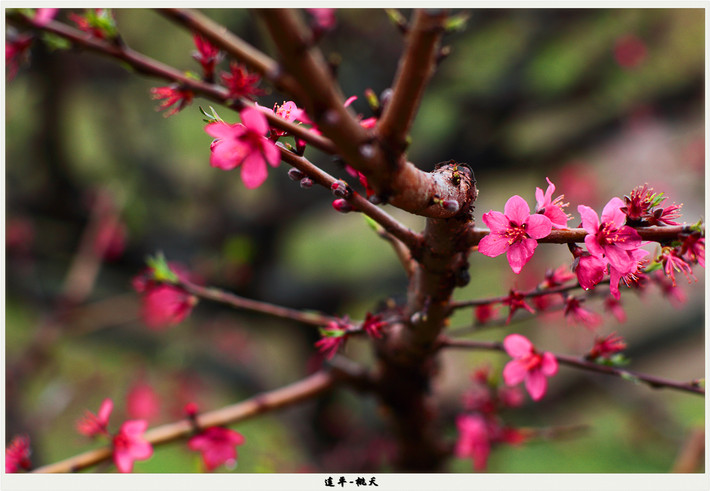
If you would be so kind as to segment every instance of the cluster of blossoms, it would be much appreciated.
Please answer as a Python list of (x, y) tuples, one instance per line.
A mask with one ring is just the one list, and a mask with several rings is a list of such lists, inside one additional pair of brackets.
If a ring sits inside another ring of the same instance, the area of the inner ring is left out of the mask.
[(109, 419), (113, 408), (113, 400), (105, 399), (101, 405), (97, 415), (87, 411), (84, 417), (78, 421), (77, 428), (78, 432), (88, 437), (105, 436), (111, 443), (113, 460), (119, 472), (124, 473), (132, 472), (135, 461), (145, 460), (151, 457), (153, 453), (152, 445), (143, 437), (148, 425), (146, 420), (130, 420), (123, 423), (116, 434), (111, 434), (108, 430)]
[(353, 326), (347, 317), (334, 321), (329, 322), (326, 326), (320, 329), (321, 339), (315, 343), (316, 348), (328, 359), (331, 359), (345, 343), (349, 336), (357, 332), (364, 332), (372, 338), (378, 338), (382, 337), (382, 330), (388, 323), (382, 319), (380, 314), (372, 314), (368, 312), (360, 327)]
[(6, 449), (5, 458), (5, 473), (16, 473), (22, 470), (26, 471), (32, 468), (30, 458), (31, 453), (29, 436), (16, 436), (10, 443)]
[(523, 395), (517, 388), (502, 386), (498, 387), (492, 376), (490, 367), (486, 366), (475, 371), (472, 377), (473, 387), (464, 394), (463, 401), (465, 412), (459, 415), (456, 420), (458, 435), (455, 451), (457, 457), (471, 459), (475, 470), (482, 471), (486, 469), (488, 457), (493, 446), (501, 443), (518, 444), (524, 441), (523, 433), (504, 424), (499, 414), (501, 410), (520, 406), (523, 402)]

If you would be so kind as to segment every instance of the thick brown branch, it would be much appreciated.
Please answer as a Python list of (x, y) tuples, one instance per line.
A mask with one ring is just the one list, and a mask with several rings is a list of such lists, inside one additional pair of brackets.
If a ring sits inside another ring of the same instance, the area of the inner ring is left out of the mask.
[(407, 49), (400, 60), (391, 98), (386, 107), (377, 127), (377, 132), (380, 141), (392, 154), (390, 158), (397, 163), (406, 149), (407, 138), (426, 86), (434, 71), (440, 43), (444, 30), (444, 22), (447, 16), (445, 12), (439, 11), (435, 13), (423, 9), (415, 11), (412, 29), (409, 31)]
[(455, 216), (458, 212), (442, 207), (439, 200), (453, 200), (463, 207), (470, 201), (468, 191), (441, 178), (440, 174), (423, 172), (408, 162), (392, 161), (376, 142), (373, 134), (361, 126), (351, 111), (343, 106), (344, 98), (333, 77), (328, 65), (319, 50), (312, 46), (310, 31), (294, 12), (282, 9), (265, 9), (259, 11), (279, 51), (284, 68), (297, 80), (306, 96), (303, 103), (307, 112), (314, 120), (318, 127), (336, 146), (339, 154), (349, 165), (365, 174), (374, 191), (393, 205), (415, 214), (429, 217), (446, 218)]
[[(630, 380), (642, 382), (653, 388), (668, 388), (697, 394), (704, 395), (705, 391), (695, 382), (687, 383), (678, 382), (654, 376), (594, 363), (583, 358), (553, 353), (558, 362), (561, 364), (588, 371), (610, 375)], [(440, 348), (480, 349), (485, 350), (492, 350), (506, 352), (501, 342), (494, 342), (463, 340), (454, 340), (445, 338), (440, 341)]]
[(232, 293), (212, 287), (203, 287), (187, 281), (179, 281), (176, 285), (181, 287), (191, 294), (201, 298), (225, 304), (241, 310), (247, 310), (261, 313), (280, 318), (295, 320), (299, 322), (316, 326), (325, 326), (336, 318), (315, 312), (308, 312), (284, 307), (238, 296)]
[[(332, 388), (338, 380), (337, 373), (325, 372), (321, 371), (288, 386), (258, 395), (239, 403), (219, 409), (198, 415), (196, 419), (198, 427), (203, 428), (233, 424), (240, 421), (312, 398)], [(113, 450), (109, 447), (98, 448), (65, 460), (35, 469), (34, 473), (53, 473), (74, 472), (111, 459)], [(145, 439), (154, 446), (169, 443), (190, 436), (195, 431), (190, 420), (185, 419), (176, 422), (167, 424), (150, 429), (145, 434)]]

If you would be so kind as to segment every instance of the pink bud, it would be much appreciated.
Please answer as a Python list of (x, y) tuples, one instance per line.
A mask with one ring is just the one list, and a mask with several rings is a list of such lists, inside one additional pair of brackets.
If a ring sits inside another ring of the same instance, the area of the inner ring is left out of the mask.
[(332, 204), (333, 208), (337, 211), (342, 213), (346, 213), (352, 211), (353, 209), (352, 207), (346, 200), (342, 199), (337, 199), (332, 202)]

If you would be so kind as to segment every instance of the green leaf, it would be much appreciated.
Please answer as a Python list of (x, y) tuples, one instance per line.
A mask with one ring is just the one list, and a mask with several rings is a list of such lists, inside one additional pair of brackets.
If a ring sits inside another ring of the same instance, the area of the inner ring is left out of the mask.
[(330, 337), (335, 338), (342, 337), (346, 335), (346, 331), (345, 330), (337, 329), (332, 329), (320, 328), (319, 331), (320, 335), (324, 337)]
[(375, 220), (368, 216), (363, 214), (364, 215), (362, 215), (366, 222), (369, 227), (376, 232), (379, 232), (381, 228), (380, 227), (379, 225)]
[(620, 375), (622, 379), (632, 382), (636, 384), (640, 383), (640, 379), (634, 375), (631, 374), (627, 372), (621, 372)]
[(216, 113), (215, 109), (211, 106), (209, 106), (211, 113), (212, 114), (208, 114), (201, 106), (198, 106), (200, 111), (207, 119), (202, 120), (208, 123), (217, 122), (223, 122), (222, 118)]
[(41, 38), (50, 51), (63, 50), (68, 50), (71, 46), (71, 42), (64, 38), (55, 34), (48, 32), (43, 32)]
[(658, 262), (653, 262), (655, 263), (652, 263), (644, 269), (644, 273), (650, 273), (654, 271), (662, 269), (662, 264)]
[(174, 284), (179, 282), (179, 279), (176, 273), (172, 271), (166, 260), (166, 259), (162, 251), (152, 257), (148, 257), (146, 260), (147, 265), (152, 269), (152, 276), (154, 280), (161, 282)]
[(407, 21), (405, 17), (396, 9), (384, 9), (389, 18), (394, 24), (398, 26), (403, 27), (407, 25)]
[(691, 230), (696, 231), (702, 233), (704, 233), (703, 226), (702, 228), (703, 222), (703, 218), (699, 219), (697, 223), (696, 223), (691, 226), (690, 227)]
[(462, 31), (466, 28), (468, 19), (469, 19), (470, 15), (464, 12), (465, 13), (460, 13), (451, 17), (446, 20), (444, 25), (446, 32), (457, 32)]

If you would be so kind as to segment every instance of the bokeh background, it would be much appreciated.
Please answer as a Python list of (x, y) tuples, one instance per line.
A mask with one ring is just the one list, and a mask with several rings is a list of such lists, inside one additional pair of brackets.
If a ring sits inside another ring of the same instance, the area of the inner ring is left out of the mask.
[[(30, 60), (6, 86), (6, 435), (30, 434), (35, 465), (66, 458), (96, 445), (75, 432), (76, 420), (107, 397), (115, 399), (113, 425), (139, 410), (154, 425), (180, 418), (186, 401), (209, 410), (297, 380), (313, 369), (317, 333), (310, 328), (201, 301), (187, 321), (165, 331), (149, 331), (139, 318), (140, 300), (130, 285), (148, 255), (162, 250), (169, 260), (184, 264), (205, 282), (245, 296), (289, 306), (360, 318), (386, 298), (402, 298), (407, 280), (389, 246), (374, 235), (360, 215), (334, 213), (327, 189), (303, 189), (287, 178), (283, 163), (258, 190), (246, 191), (237, 174), (209, 167), (209, 142), (198, 107), (211, 105), (201, 98), (170, 119), (157, 112), (149, 89), (165, 84), (131, 72), (115, 62), (90, 53), (55, 51), (35, 42)], [(683, 206), (683, 219), (691, 224), (705, 215), (704, 12), (698, 9), (471, 10), (466, 30), (446, 36), (452, 52), (441, 64), (428, 89), (412, 133), (409, 158), (425, 171), (450, 158), (472, 165), (479, 185), (476, 219), (517, 193), (534, 205), (534, 190), (552, 178), (578, 225), (577, 204), (588, 204), (599, 212), (608, 199), (646, 183)], [(509, 424), (527, 427), (586, 425), (586, 430), (555, 439), (495, 449), (488, 464), (490, 472), (670, 472), (691, 435), (704, 428), (704, 398), (562, 368), (543, 400), (504, 415)], [(375, 401), (338, 390), (319, 400), (233, 426), (246, 437), (237, 466), (221, 472), (387, 471), (389, 444)], [(605, 315), (597, 334), (620, 333), (629, 343), (630, 368), (686, 382), (704, 376), (704, 270), (696, 269), (697, 282), (678, 279), (684, 302), (664, 297), (656, 287), (639, 296), (629, 291), (622, 297), (629, 321), (621, 325), (594, 299), (585, 305)], [(382, 10), (343, 10), (337, 11), (338, 26), (320, 41), (325, 54), (338, 65), (338, 79), (346, 96), (358, 95), (353, 109), (369, 118), (364, 89), (379, 93), (391, 84), (404, 39)], [(178, 68), (198, 72), (191, 36), (151, 10), (116, 9), (118, 30), (130, 47)], [(79, 306), (58, 318), (57, 296), (67, 289), (68, 275), (99, 198), (119, 218), (117, 250), (102, 261)], [(503, 258), (471, 257), (471, 285), (456, 292), (457, 299), (502, 295), (512, 288), (534, 287), (546, 269), (572, 261), (565, 245), (546, 245), (516, 278)], [(441, 432), (452, 439), (471, 371), (488, 362), (498, 373), (508, 359), (504, 354), (457, 351), (444, 355), (442, 374), (434, 388), (442, 413)], [(594, 333), (566, 321), (559, 312), (470, 335), (471, 339), (499, 340), (512, 331), (522, 333), (549, 350), (581, 355), (589, 349)], [(158, 447), (152, 460), (136, 463), (136, 472), (199, 472), (199, 457), (181, 445)], [(205, 10), (239, 36), (274, 55), (273, 48), (257, 18), (245, 10)], [(58, 335), (16, 380), (12, 375), (42, 328)], [(345, 354), (365, 363), (373, 362), (368, 344), (352, 339)], [(336, 162), (312, 149), (306, 155), (331, 173), (347, 176)], [(389, 212), (417, 230), (424, 221), (387, 207)], [(471, 461), (451, 459), (449, 472), (472, 472)], [(453, 328), (471, 326), (470, 310), (453, 317)], [(258, 100), (267, 107), (287, 99), (273, 91)], [(236, 122), (236, 113), (217, 108), (224, 120)]]

